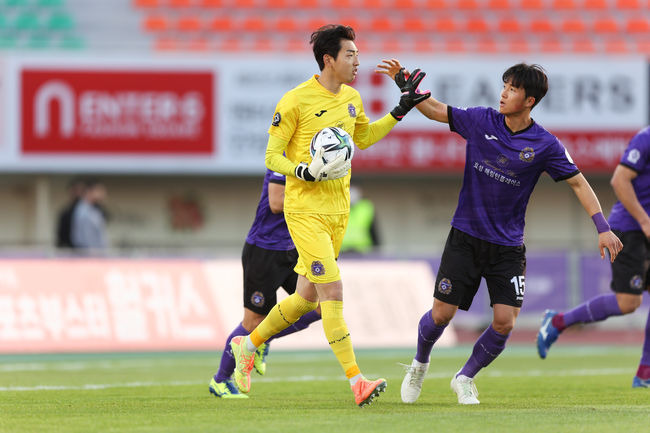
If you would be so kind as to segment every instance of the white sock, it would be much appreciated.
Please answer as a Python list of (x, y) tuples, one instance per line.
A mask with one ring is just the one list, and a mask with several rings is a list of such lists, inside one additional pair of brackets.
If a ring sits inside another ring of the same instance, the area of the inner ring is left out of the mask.
[(364, 376), (361, 374), (362, 373), (358, 374), (349, 379), (351, 387), (352, 386), (354, 386), (358, 380), (362, 378)]
[(250, 338), (247, 335), (245, 338), (245, 342), (247, 350), (251, 352), (255, 352), (257, 348), (252, 342)]

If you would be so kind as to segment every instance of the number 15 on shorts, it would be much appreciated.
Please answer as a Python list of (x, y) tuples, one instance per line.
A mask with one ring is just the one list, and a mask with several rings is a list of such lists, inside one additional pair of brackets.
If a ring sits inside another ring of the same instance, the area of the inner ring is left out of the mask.
[(515, 276), (509, 281), (513, 284), (516, 296), (516, 299), (519, 301), (523, 300), (525, 289), (525, 276), (523, 275), (518, 275), (520, 276)]

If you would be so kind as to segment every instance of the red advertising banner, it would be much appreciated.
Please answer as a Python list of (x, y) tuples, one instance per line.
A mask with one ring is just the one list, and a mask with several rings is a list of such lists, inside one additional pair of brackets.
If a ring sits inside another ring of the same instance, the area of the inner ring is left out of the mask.
[(213, 152), (214, 145), (213, 116), (213, 72), (147, 70), (142, 71), (51, 70), (24, 68), (21, 72), (21, 149), (24, 154), (94, 154), (98, 153), (125, 154), (208, 154)]
[(56, 260), (17, 260), (3, 263), (0, 267), (0, 353), (6, 353), (129, 350), (181, 350), (212, 349), (223, 342), (230, 331), (225, 323), (213, 290), (200, 261)]
[[(465, 160), (465, 140), (457, 134), (445, 131), (433, 130), (394, 130), (385, 138), (368, 149), (355, 152), (352, 168), (357, 172), (370, 173), (374, 172), (411, 173), (458, 173), (463, 171)], [(605, 131), (560, 131), (554, 132), (567, 149), (580, 169), (586, 172), (610, 172), (615, 168), (630, 140), (638, 132), (625, 130), (617, 131), (609, 130)]]

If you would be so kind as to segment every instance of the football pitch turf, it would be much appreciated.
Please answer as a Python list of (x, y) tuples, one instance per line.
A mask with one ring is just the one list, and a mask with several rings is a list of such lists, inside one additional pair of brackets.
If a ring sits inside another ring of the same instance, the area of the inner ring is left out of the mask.
[(399, 392), (404, 370), (398, 363), (409, 363), (414, 350), (357, 350), (357, 360), (368, 378), (385, 377), (389, 387), (373, 404), (362, 409), (355, 406), (352, 394), (337, 362), (329, 351), (292, 352), (270, 351), (266, 376), (253, 375), (253, 384), (249, 400), (220, 400), (208, 393), (208, 383), (217, 368), (220, 353), (158, 353), (0, 356), (0, 432), (276, 432), (327, 433), (348, 432), (481, 432), (543, 432), (547, 433), (588, 432), (646, 433), (650, 431), (650, 389), (631, 389), (631, 383), (640, 355), (640, 347), (614, 346), (559, 346), (553, 348), (547, 360), (538, 359), (533, 345), (513, 345), (476, 377), (480, 406), (460, 406), (449, 386), (450, 378), (463, 364), (471, 351), (470, 345), (434, 351), (422, 394), (417, 404), (402, 404)]

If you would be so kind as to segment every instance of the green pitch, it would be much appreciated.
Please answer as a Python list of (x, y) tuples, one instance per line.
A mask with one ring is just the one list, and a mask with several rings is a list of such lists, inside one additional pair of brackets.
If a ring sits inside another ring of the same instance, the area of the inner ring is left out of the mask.
[(370, 406), (363, 409), (354, 406), (352, 392), (331, 352), (270, 352), (267, 376), (254, 376), (249, 400), (219, 400), (208, 393), (208, 383), (217, 366), (219, 353), (178, 353), (0, 356), (0, 432), (264, 432), (300, 433), (377, 432), (397, 433), (406, 432), (499, 432), (537, 432), (552, 433), (585, 432), (647, 433), (650, 429), (650, 389), (631, 389), (631, 383), (640, 355), (640, 347), (554, 347), (547, 360), (539, 360), (532, 346), (510, 346), (492, 365), (477, 376), (480, 406), (460, 407), (449, 387), (450, 378), (462, 365), (471, 351), (470, 346), (434, 350), (431, 366), (419, 402), (411, 405), (401, 404), (399, 393), (403, 370), (397, 363), (410, 361), (413, 350), (357, 351), (358, 362), (369, 378), (384, 376), (388, 381), (388, 390)]

